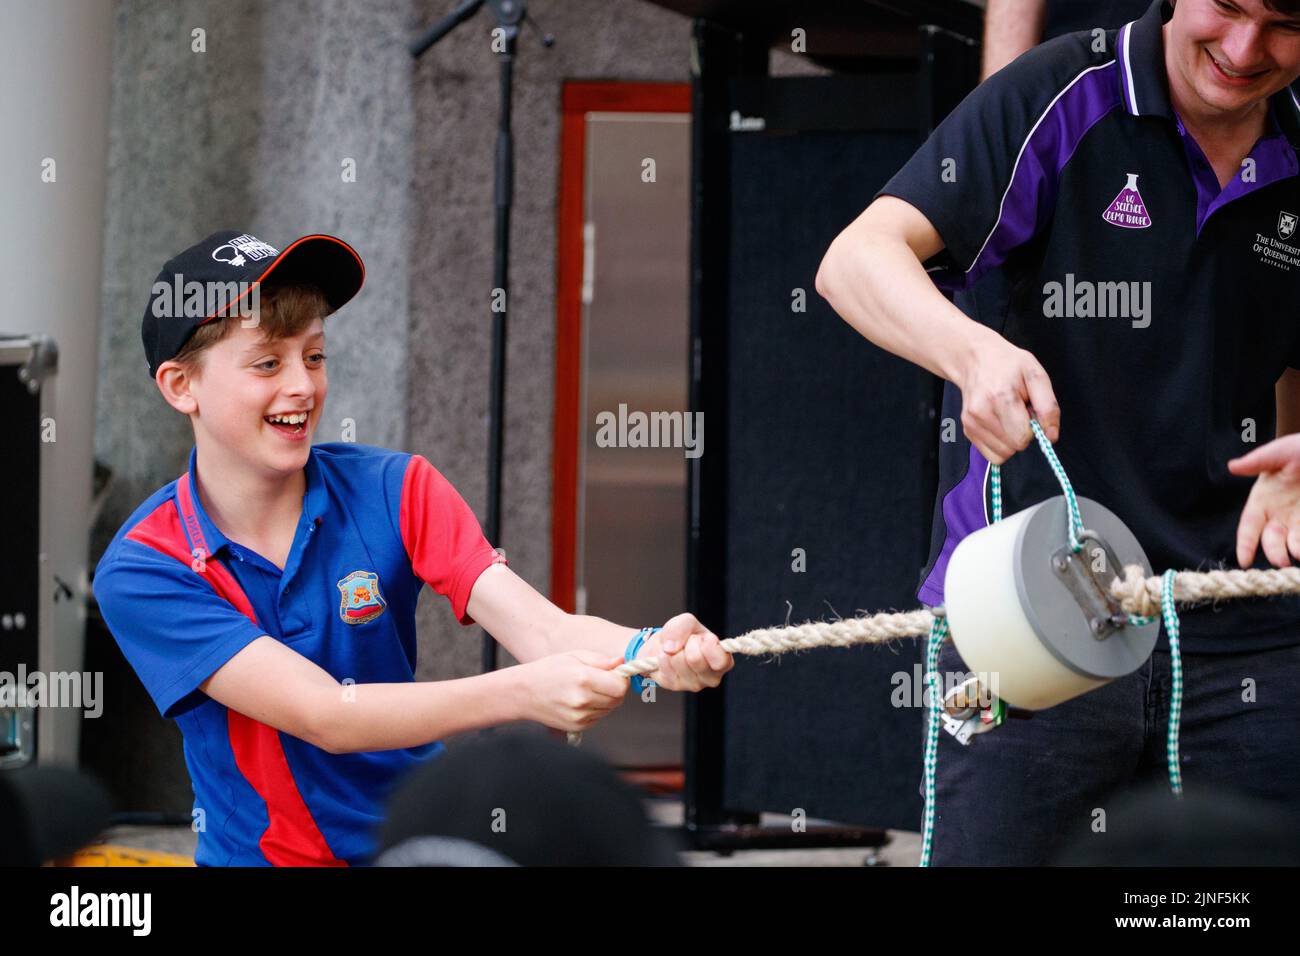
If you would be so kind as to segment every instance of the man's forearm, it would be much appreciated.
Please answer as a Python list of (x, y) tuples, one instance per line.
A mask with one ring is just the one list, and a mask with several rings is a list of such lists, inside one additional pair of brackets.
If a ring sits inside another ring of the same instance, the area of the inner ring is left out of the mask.
[(903, 240), (880, 234), (860, 234), (856, 237), (841, 237), (834, 242), (817, 277), (817, 288), (842, 318), (873, 343), (948, 380), (960, 384), (963, 372), (980, 343), (995, 333), (967, 317), (937, 289), (911, 248)]
[(1045, 12), (1045, 0), (987, 0), (985, 16), (981, 81), (996, 72), (1042, 40)]
[(525, 718), (515, 668), (505, 668), (491, 673), (460, 679), (431, 682), (338, 685), (334, 699), (321, 702), (326, 714), (318, 745), (334, 753), (368, 752), (420, 746), (452, 735)]

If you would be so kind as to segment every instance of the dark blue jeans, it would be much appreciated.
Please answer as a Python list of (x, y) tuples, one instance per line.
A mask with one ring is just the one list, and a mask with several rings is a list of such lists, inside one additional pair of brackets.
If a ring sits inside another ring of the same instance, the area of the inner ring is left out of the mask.
[[(1063, 847), (1088, 834), (1098, 811), (1117, 795), (1167, 780), (1166, 737), (1171, 685), (1169, 653), (1159, 650), (1135, 673), (1026, 719), (1007, 718), (1001, 726), (973, 738), (967, 747), (941, 729), (937, 763), (936, 814), (932, 860), (933, 865), (1045, 865), (1053, 860)], [(1300, 805), (1300, 739), (1295, 722), (1300, 714), (1300, 645), (1254, 653), (1182, 656), (1183, 692), (1180, 747), (1183, 788), (1188, 797), (1200, 790), (1231, 791), (1275, 802), (1291, 811)], [(950, 642), (939, 657), (939, 674), (968, 670)]]

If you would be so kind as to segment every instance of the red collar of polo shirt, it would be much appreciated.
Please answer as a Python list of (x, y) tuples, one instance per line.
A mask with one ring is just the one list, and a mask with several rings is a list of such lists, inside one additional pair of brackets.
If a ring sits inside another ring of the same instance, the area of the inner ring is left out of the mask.
[[(198, 496), (197, 446), (191, 450), (188, 467), (190, 507), (198, 522), (198, 528), (188, 526), (185, 515), (182, 510), (182, 523), (190, 540), (191, 549), (203, 547), (206, 557), (216, 557), (223, 548), (229, 549), (233, 544), (208, 517)], [(317, 458), (318, 451), (313, 445), (306, 466), (306, 487), (303, 506), (303, 518), (310, 519), (315, 526), (320, 526), (328, 503), (328, 497)]]

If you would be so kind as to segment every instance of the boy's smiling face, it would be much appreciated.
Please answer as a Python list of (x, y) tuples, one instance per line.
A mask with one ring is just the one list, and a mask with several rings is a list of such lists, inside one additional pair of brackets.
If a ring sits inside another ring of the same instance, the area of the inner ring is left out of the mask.
[[(325, 363), (323, 319), (316, 318), (301, 335), (267, 342), (259, 327), (243, 327), (239, 319), (225, 319), (238, 323), (234, 331), (202, 352), (200, 367), (187, 378), (187, 407), (172, 404), (191, 415), (198, 442), (204, 438), (250, 464), (278, 473), (303, 469), (310, 454), (312, 436), (326, 398), (328, 384)], [(294, 416), (297, 420), (289, 424), (273, 424), (269, 418)]]

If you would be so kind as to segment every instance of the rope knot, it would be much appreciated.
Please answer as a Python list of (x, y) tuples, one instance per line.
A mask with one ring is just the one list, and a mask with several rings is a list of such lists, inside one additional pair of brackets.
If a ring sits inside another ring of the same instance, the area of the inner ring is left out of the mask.
[(1122, 608), (1128, 613), (1144, 616), (1159, 615), (1161, 610), (1161, 581), (1159, 577), (1147, 578), (1142, 568), (1137, 565), (1127, 565), (1124, 569), (1123, 580), (1117, 577), (1111, 584), (1111, 594), (1120, 600)]

